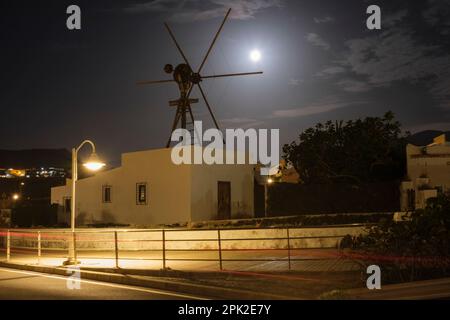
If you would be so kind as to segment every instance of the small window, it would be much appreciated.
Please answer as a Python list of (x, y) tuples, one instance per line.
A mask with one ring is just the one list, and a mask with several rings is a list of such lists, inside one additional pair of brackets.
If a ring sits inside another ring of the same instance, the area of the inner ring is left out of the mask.
[(147, 203), (147, 184), (145, 183), (138, 183), (136, 186), (136, 204), (139, 205), (146, 205)]
[(102, 187), (102, 202), (105, 203), (111, 203), (111, 186), (106, 185)]

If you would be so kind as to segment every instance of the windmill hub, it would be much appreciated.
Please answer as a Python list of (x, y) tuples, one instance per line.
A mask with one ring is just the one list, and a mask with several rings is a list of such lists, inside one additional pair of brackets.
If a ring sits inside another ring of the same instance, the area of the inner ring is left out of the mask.
[(172, 64), (167, 64), (164, 68), (165, 72), (169, 74), (173, 73), (173, 77), (175, 81), (176, 82), (180, 85), (188, 86), (188, 84), (198, 84), (202, 81), (201, 77), (199, 73), (195, 73), (188, 64), (186, 64), (182, 63), (177, 66), (174, 71)]
[(191, 76), (191, 80), (193, 84), (198, 84), (202, 81), (201, 77), (199, 73), (192, 73)]
[(179, 64), (175, 69), (173, 73), (173, 77), (176, 82), (180, 84), (181, 83), (185, 83), (190, 81), (191, 75), (193, 72), (189, 65), (187, 64)]

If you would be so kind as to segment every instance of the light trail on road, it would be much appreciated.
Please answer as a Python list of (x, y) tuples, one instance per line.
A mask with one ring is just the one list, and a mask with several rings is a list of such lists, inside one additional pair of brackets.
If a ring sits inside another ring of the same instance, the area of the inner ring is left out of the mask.
[[(14, 290), (27, 290), (25, 285), (13, 283), (24, 279), (24, 277), (12, 278), (2, 276), (2, 273), (15, 274), (30, 276), (27, 281), (26, 286), (30, 287), (30, 291), (36, 292), (40, 292), (45, 296), (49, 290), (49, 286), (45, 286), (46, 282), (40, 283), (41, 278), (56, 280), (65, 282), (68, 281), (78, 282), (87, 286), (86, 290), (89, 291), (89, 297), (93, 296), (97, 298), (106, 299), (117, 296), (121, 299), (127, 299), (128, 296), (135, 297), (139, 299), (178, 299), (201, 300), (206, 300), (206, 298), (197, 296), (148, 288), (124, 285), (103, 282), (90, 280), (78, 279), (55, 275), (51, 275), (28, 271), (16, 270), (4, 268), (0, 268), (0, 288), (5, 289), (12, 287), (11, 294), (14, 295)], [(70, 290), (66, 288), (66, 283), (57, 288), (59, 293), (67, 293), (68, 298), (83, 298), (83, 290)], [(31, 278), (35, 278), (37, 285), (33, 285)], [(112, 289), (118, 291), (113, 294), (109, 291)], [(37, 293), (36, 299), (40, 299), (39, 293)], [(56, 293), (48, 293), (53, 296)], [(103, 288), (108, 288), (107, 292)], [(65, 296), (60, 297), (65, 299)]]

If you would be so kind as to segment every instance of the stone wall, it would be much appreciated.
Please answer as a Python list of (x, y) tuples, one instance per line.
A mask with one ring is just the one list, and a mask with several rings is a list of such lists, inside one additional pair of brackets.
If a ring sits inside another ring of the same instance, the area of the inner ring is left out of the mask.
[[(221, 246), (223, 250), (276, 249), (288, 249), (288, 232), (289, 234), (289, 248), (337, 248), (341, 239), (348, 234), (355, 236), (365, 232), (365, 225), (351, 225), (349, 226), (317, 227), (294, 228), (290, 229), (282, 228), (252, 229), (224, 229), (220, 231)], [(80, 230), (77, 236), (77, 249), (95, 251), (114, 250), (114, 231), (117, 231), (118, 246), (119, 250), (128, 251), (151, 250), (162, 250), (163, 231), (159, 230), (128, 230), (118, 229), (116, 230)], [(165, 231), (166, 250), (188, 249), (193, 250), (217, 250), (219, 245), (219, 230), (183, 230), (169, 229)], [(41, 229), (41, 249), (67, 249), (71, 234), (64, 232), (51, 232)], [(24, 248), (28, 249), (37, 248), (37, 231), (23, 230), (12, 230), (11, 244), (14, 249)], [(6, 233), (3, 229), (1, 238), (5, 238)], [(0, 241), (4, 245), (7, 241)]]

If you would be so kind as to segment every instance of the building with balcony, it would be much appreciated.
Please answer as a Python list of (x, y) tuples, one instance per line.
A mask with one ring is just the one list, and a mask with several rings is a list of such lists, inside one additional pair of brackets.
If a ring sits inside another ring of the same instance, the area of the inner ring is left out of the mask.
[(406, 150), (407, 162), (407, 179), (401, 183), (401, 207), (402, 211), (409, 211), (424, 208), (428, 199), (435, 197), (440, 193), (450, 193), (450, 143), (448, 142), (445, 134), (435, 137), (432, 143), (426, 146), (416, 146), (408, 143)]

